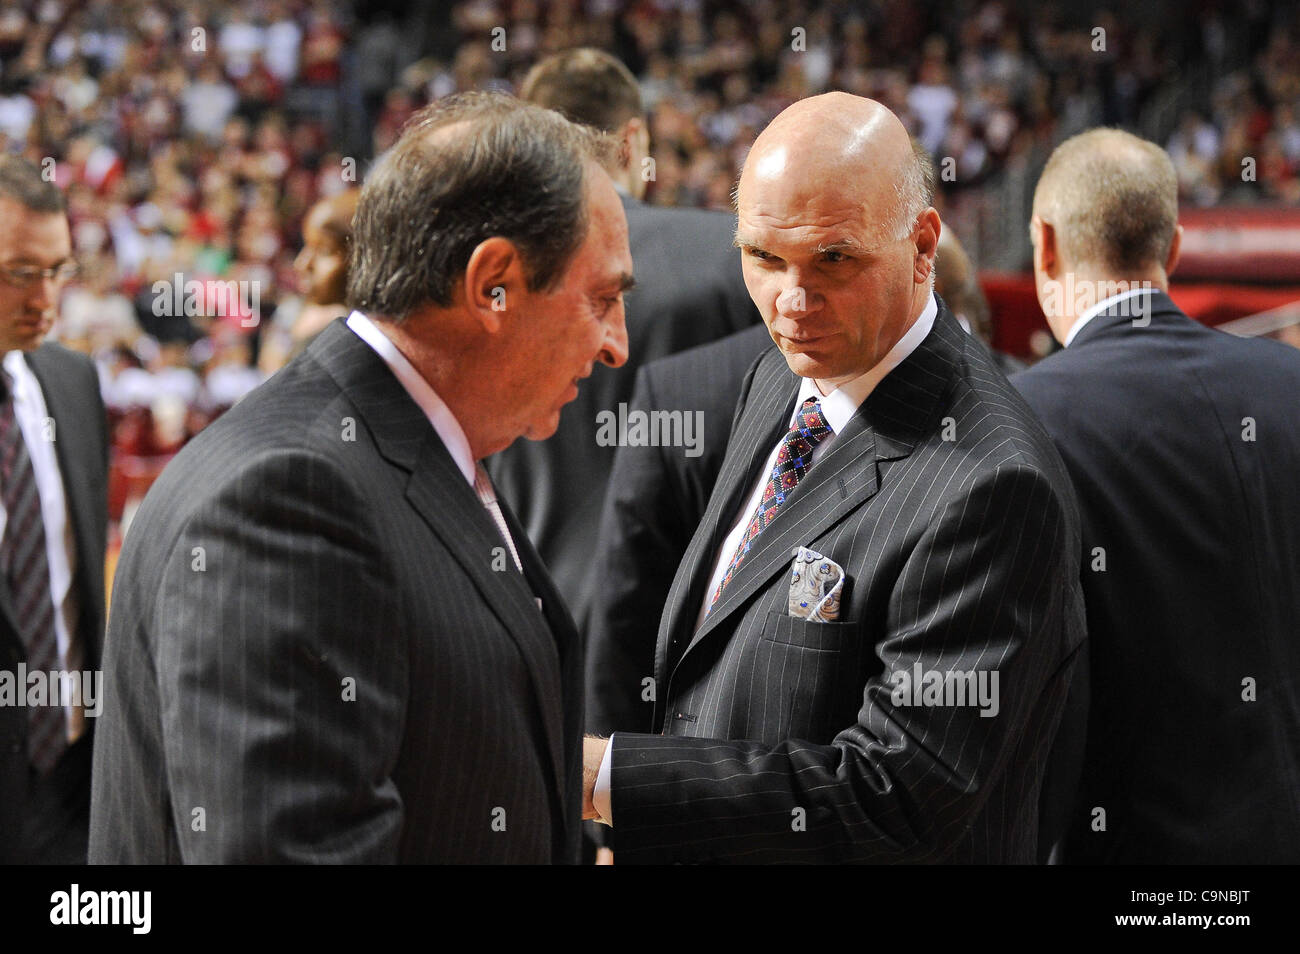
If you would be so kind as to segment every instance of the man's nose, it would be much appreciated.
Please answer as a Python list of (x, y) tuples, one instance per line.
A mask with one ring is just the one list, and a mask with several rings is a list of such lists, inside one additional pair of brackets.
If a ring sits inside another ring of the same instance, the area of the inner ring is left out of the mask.
[(798, 273), (792, 271), (783, 284), (776, 298), (775, 307), (777, 314), (783, 317), (796, 318), (814, 310), (815, 305), (812, 301), (813, 295), (803, 282)]
[(57, 299), (61, 283), (59, 279), (48, 275), (44, 275), (36, 279), (29, 288), (28, 299), (29, 305), (40, 310), (46, 310), (52, 306)]
[(608, 325), (599, 358), (601, 362), (611, 367), (620, 367), (625, 364), (628, 358), (628, 340), (624, 317), (625, 313), (624, 307), (621, 302), (617, 307), (617, 312), (614, 318)]

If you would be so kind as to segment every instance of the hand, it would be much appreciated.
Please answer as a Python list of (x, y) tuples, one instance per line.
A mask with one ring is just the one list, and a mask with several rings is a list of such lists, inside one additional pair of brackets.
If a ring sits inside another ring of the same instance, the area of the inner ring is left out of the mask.
[(587, 735), (583, 742), (583, 820), (599, 819), (599, 815), (595, 808), (593, 800), (594, 790), (600, 767), (609, 740)]
[(597, 847), (595, 865), (608, 865), (612, 866), (614, 863), (614, 855), (612, 849), (604, 846)]

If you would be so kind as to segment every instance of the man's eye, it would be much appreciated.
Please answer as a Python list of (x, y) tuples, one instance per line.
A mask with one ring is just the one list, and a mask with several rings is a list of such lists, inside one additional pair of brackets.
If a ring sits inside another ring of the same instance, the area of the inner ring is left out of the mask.
[(834, 264), (846, 261), (848, 261), (848, 256), (841, 252), (837, 251), (828, 251), (823, 254), (823, 260), (828, 263)]
[(754, 248), (750, 248), (745, 251), (752, 257), (761, 261), (770, 261), (773, 257), (767, 252), (761, 249)]

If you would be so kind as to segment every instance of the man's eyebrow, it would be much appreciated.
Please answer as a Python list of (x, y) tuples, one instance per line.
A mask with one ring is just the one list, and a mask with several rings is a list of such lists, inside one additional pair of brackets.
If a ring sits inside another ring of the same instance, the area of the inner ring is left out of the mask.
[[(43, 267), (40, 262), (26, 255), (20, 255), (17, 257), (2, 264), (9, 266), (24, 266)], [(71, 254), (63, 257), (48, 267), (59, 267), (75, 260)]]
[(846, 238), (833, 242), (820, 244), (814, 249), (815, 254), (823, 254), (829, 252), (852, 252), (858, 254), (864, 254), (872, 250), (853, 239)]
[[(823, 254), (829, 252), (851, 252), (857, 254), (867, 254), (874, 250), (851, 238), (846, 238), (831, 242), (824, 242), (817, 245), (813, 250), (813, 254)], [(737, 232), (733, 239), (733, 245), (739, 249), (754, 248), (763, 248), (760, 244)]]
[(636, 286), (636, 278), (631, 273), (623, 272), (619, 277), (619, 292), (627, 292)]

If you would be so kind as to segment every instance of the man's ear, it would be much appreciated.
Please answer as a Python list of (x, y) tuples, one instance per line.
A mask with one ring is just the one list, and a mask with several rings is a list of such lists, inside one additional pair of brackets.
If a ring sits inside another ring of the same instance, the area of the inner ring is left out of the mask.
[(940, 235), (942, 231), (942, 225), (939, 215), (933, 207), (929, 207), (918, 217), (916, 236), (916, 255), (914, 267), (914, 283), (923, 284), (928, 280), (933, 270)]
[(646, 125), (640, 117), (632, 117), (625, 122), (618, 133), (619, 145), (619, 151), (618, 160), (620, 168), (640, 174), (638, 169), (630, 169), (637, 160), (640, 152), (639, 143), (639, 138)]
[(1054, 227), (1034, 213), (1030, 224), (1033, 249), (1035, 271), (1048, 278), (1055, 274), (1059, 264), (1059, 253), (1056, 242)]
[(506, 238), (495, 236), (482, 241), (473, 251), (467, 264), (462, 285), (463, 302), (467, 311), (490, 335), (499, 332), (507, 310), (521, 300), (526, 288), (526, 277), (521, 256), (516, 246)]
[(1171, 243), (1169, 252), (1165, 263), (1164, 270), (1166, 277), (1170, 276), (1174, 271), (1180, 261), (1181, 253), (1181, 241), (1184, 231), (1183, 226), (1177, 225)]

